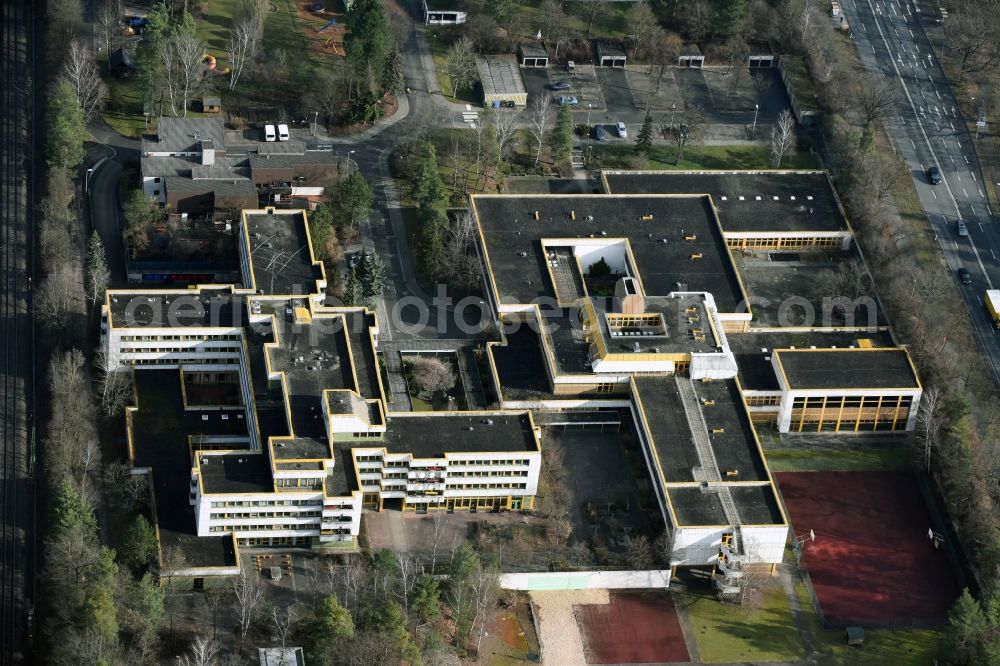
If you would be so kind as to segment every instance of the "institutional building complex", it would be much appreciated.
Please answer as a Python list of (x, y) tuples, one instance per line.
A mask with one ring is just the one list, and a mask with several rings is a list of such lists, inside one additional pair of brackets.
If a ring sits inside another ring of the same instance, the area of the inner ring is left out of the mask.
[[(554, 424), (620, 423), (639, 443), (664, 523), (672, 538), (671, 566), (712, 566), (729, 558), (762, 565), (781, 562), (789, 527), (757, 433), (761, 426), (781, 432), (852, 432), (913, 429), (922, 389), (906, 350), (895, 345), (868, 280), (846, 280), (864, 262), (825, 172), (653, 173), (605, 173), (602, 193), (567, 195), (471, 195), (470, 210), (477, 224), (485, 302), (499, 334), (487, 344), (482, 384), (496, 399), (488, 411), (392, 412), (380, 359), (380, 322), (370, 310), (328, 306), (324, 270), (313, 258), (305, 212), (273, 209), (244, 211), (239, 232), (242, 284), (153, 291), (109, 291), (103, 310), (103, 342), (112, 363), (135, 372), (136, 402), (127, 413), (130, 454), (136, 471), (151, 474), (161, 546), (173, 542), (184, 548), (192, 568), (228, 570), (238, 546), (353, 544), (363, 510), (532, 510), (538, 486), (544, 428)], [(850, 293), (835, 293), (846, 284), (862, 285)]]

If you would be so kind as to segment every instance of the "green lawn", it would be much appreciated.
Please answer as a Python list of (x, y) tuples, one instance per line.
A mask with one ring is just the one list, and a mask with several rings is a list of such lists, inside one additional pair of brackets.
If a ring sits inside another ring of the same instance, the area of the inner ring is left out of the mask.
[(481, 106), (482, 103), (478, 93), (478, 83), (474, 83), (471, 87), (459, 89), (456, 95), (452, 97), (452, 82), (447, 70), (447, 58), (449, 46), (449, 42), (442, 38), (445, 28), (433, 31), (430, 38), (432, 54), (439, 85), (441, 89), (443, 98), (451, 102), (464, 104), (468, 103)]
[(831, 666), (885, 666), (891, 664), (895, 666), (926, 666), (940, 658), (941, 632), (929, 629), (870, 629), (865, 631), (865, 638), (863, 647), (847, 647), (843, 630), (827, 630), (822, 628), (813, 608), (805, 583), (799, 582), (795, 591), (801, 605), (807, 614), (807, 620), (819, 654), (819, 663)]
[[(593, 158), (604, 168), (634, 168), (658, 170), (729, 169), (772, 169), (768, 147), (758, 145), (727, 145), (695, 146), (685, 149), (683, 158), (679, 164), (675, 164), (676, 146), (669, 144), (655, 144), (647, 161), (633, 155), (634, 146), (630, 143), (617, 145), (593, 145)], [(819, 168), (820, 164), (815, 156), (807, 152), (796, 152), (783, 162), (782, 168), (805, 169)]]
[(681, 603), (688, 603), (687, 609), (701, 660), (708, 663), (783, 661), (796, 662), (803, 660), (805, 651), (793, 622), (788, 599), (775, 578), (772, 587), (765, 592), (761, 605), (752, 612), (737, 606), (722, 603), (706, 588), (690, 590)]
[(834, 448), (812, 449), (789, 448), (766, 450), (766, 459), (772, 472), (799, 471), (899, 471), (909, 469), (912, 453), (909, 448), (869, 449), (847, 448)]
[(234, 18), (241, 12), (242, 4), (241, 0), (210, 0), (206, 5), (205, 14), (196, 22), (198, 38), (207, 44), (207, 52), (216, 57), (218, 67), (223, 68), (227, 67), (226, 58), (227, 52), (226, 45), (229, 31), (233, 24)]

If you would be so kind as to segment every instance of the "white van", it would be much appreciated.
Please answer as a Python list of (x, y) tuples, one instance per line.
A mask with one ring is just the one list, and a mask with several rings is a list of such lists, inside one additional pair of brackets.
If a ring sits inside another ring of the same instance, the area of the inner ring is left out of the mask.
[(279, 141), (289, 141), (289, 130), (287, 124), (279, 124), (277, 127)]
[(264, 129), (265, 137), (265, 142), (272, 142), (276, 141), (276, 137), (275, 126), (271, 124), (266, 124)]

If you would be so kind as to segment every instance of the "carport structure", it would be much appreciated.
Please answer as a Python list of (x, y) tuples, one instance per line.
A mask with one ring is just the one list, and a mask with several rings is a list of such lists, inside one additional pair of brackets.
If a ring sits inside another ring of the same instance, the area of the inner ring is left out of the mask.
[(705, 58), (697, 44), (690, 43), (683, 46), (678, 57), (678, 66), (684, 67), (699, 68), (703, 67)]
[(547, 67), (549, 63), (549, 59), (547, 51), (541, 43), (524, 44), (519, 47), (520, 66), (524, 67)]
[(477, 59), (477, 66), (483, 89), (484, 105), (488, 107), (493, 106), (495, 102), (512, 102), (516, 105), (524, 107), (527, 103), (527, 92), (516, 59), (513, 55), (486, 55)]
[(621, 44), (606, 42), (598, 42), (596, 46), (596, 52), (597, 56), (596, 63), (602, 67), (607, 67), (624, 68), (626, 65), (626, 54), (624, 49)]

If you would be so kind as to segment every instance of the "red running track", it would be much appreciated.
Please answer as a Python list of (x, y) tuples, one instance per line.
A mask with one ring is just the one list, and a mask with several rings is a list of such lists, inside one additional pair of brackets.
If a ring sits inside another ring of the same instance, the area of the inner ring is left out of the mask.
[(589, 664), (618, 664), (676, 662), (689, 662), (690, 658), (674, 605), (667, 591), (657, 592), (611, 592), (611, 603), (604, 605), (579, 605), (574, 607), (584, 642), (585, 653)]
[(801, 536), (814, 529), (816, 540), (805, 544), (803, 561), (810, 575), (827, 624), (833, 626), (893, 627), (939, 625), (945, 621), (947, 611), (958, 595), (958, 589), (944, 551), (935, 549), (929, 539), (930, 518), (914, 477), (910, 474), (887, 472), (797, 472), (775, 474), (796, 535)]

